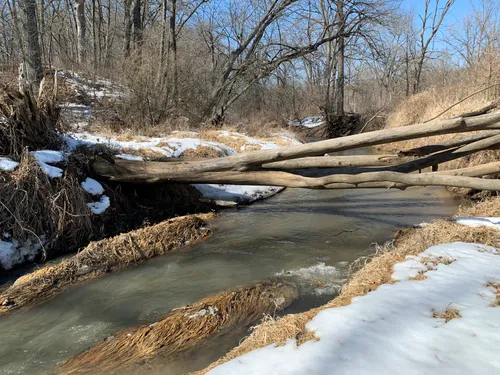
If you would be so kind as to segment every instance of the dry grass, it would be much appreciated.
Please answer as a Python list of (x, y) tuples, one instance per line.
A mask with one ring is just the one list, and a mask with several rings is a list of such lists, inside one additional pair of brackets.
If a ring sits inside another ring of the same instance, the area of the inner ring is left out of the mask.
[(186, 216), (172, 219), (159, 224), (95, 242), (90, 243), (85, 249), (74, 256), (55, 265), (42, 268), (20, 278), (7, 290), (0, 295), (0, 315), (7, 313), (15, 309), (31, 305), (59, 293), (68, 286), (75, 283), (100, 276), (106, 273), (131, 266), (150, 258), (162, 255), (210, 235), (210, 231), (205, 227), (206, 221), (214, 215), (212, 214)]
[[(473, 92), (477, 91), (477, 87), (461, 83), (456, 85), (439, 86), (408, 98), (399, 104), (388, 117), (386, 128), (391, 128), (409, 125), (428, 121)], [(500, 100), (498, 96), (499, 90), (495, 88), (481, 93), (472, 97), (443, 113), (438, 119), (450, 118), (483, 108), (492, 103)], [(378, 147), (384, 150), (405, 150), (430, 145), (434, 145), (454, 139), (461, 138), (464, 134), (448, 134), (397, 142)], [(440, 164), (440, 169), (447, 170), (463, 168), (500, 160), (500, 151), (483, 151), (473, 155), (458, 159), (451, 162)]]
[[(354, 297), (362, 296), (377, 289), (382, 284), (393, 283), (392, 275), (394, 265), (405, 260), (407, 256), (418, 255), (430, 247), (439, 244), (457, 242), (470, 242), (500, 247), (500, 231), (494, 228), (487, 227), (473, 228), (460, 225), (450, 221), (438, 220), (425, 227), (408, 229), (400, 231), (396, 239), (392, 242), (377, 250), (377, 254), (369, 262), (365, 259), (361, 259), (358, 263), (362, 268), (354, 274), (351, 279), (342, 289), (340, 295), (328, 303), (318, 308), (299, 314), (285, 316), (279, 319), (267, 321), (256, 327), (253, 331), (244, 341), (225, 356), (205, 369), (192, 374), (197, 375), (204, 374), (214, 367), (253, 350), (272, 344), (282, 345), (289, 339), (296, 339), (299, 345), (313, 338), (314, 334), (306, 330), (305, 325), (323, 309), (331, 308), (349, 305)], [(475, 208), (463, 209), (465, 214), (474, 212)], [(419, 276), (414, 279), (422, 280), (425, 275)]]
[(130, 366), (159, 355), (171, 358), (179, 353), (199, 346), (222, 331), (228, 330), (238, 325), (247, 325), (266, 314), (273, 314), (288, 306), (292, 301), (298, 297), (298, 290), (296, 286), (277, 281), (273, 281), (240, 288), (214, 296), (206, 298), (192, 305), (174, 310), (164, 318), (156, 323), (121, 332), (112, 338), (101, 343), (86, 352), (71, 359), (62, 365), (60, 370), (62, 374), (101, 373), (114, 373), (125, 367)]
[(495, 300), (490, 306), (492, 307), (496, 307), (500, 306), (500, 284), (496, 283), (489, 283), (485, 286), (493, 288), (495, 290), (495, 294), (496, 296)]
[(0, 221), (3, 231), (7, 232), (20, 242), (30, 241), (34, 243), (42, 242), (49, 253), (63, 244), (77, 244), (89, 236), (92, 230), (91, 214), (87, 204), (86, 194), (80, 187), (76, 174), (66, 171), (62, 178), (50, 180), (34, 159), (25, 150), (19, 168), (14, 172), (0, 174)]
[(461, 316), (458, 310), (450, 308), (448, 308), (441, 312), (440, 312), (436, 310), (433, 310), (433, 318), (441, 319), (445, 320), (445, 324), (452, 320), (455, 319), (461, 318)]
[(0, 154), (10, 156), (16, 159), (20, 158), (26, 147), (32, 150), (51, 148), (57, 148), (62, 143), (57, 134), (59, 127), (59, 109), (56, 105), (52, 97), (52, 92), (43, 89), (49, 86), (44, 79), (41, 85), (40, 94), (37, 98), (33, 98), (30, 94), (24, 94), (13, 88), (6, 86), (0, 88), (0, 114), (4, 116), (5, 120), (0, 121)]
[(182, 157), (186, 159), (202, 159), (217, 158), (222, 156), (218, 150), (212, 147), (203, 146), (199, 146), (195, 149), (188, 149), (183, 152)]

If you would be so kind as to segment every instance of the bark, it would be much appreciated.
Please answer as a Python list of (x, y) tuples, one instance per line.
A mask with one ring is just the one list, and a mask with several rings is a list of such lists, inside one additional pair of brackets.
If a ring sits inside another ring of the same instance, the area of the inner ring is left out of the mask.
[(141, 14), (141, 0), (133, 0), (132, 16), (133, 30), (133, 36), (136, 49), (140, 50), (143, 40), (143, 26)]
[(76, 0), (75, 6), (76, 14), (77, 33), (78, 61), (79, 64), (83, 64), (86, 59), (86, 30), (85, 7), (85, 0)]
[(125, 30), (124, 37), (124, 54), (126, 58), (130, 55), (131, 35), (132, 28), (131, 11), (131, 6), (132, 0), (124, 0), (124, 26)]
[(336, 91), (336, 112), (338, 116), (344, 116), (344, 99), (345, 77), (345, 39), (344, 35), (345, 31), (344, 0), (337, 0), (337, 13), (339, 25), (338, 51), (337, 54), (337, 79), (335, 87)]
[(353, 156), (331, 156), (309, 157), (289, 160), (266, 164), (261, 165), (265, 169), (282, 170), (299, 169), (312, 168), (335, 168), (356, 167), (385, 166), (392, 165), (415, 160), (415, 157), (401, 157), (397, 155), (355, 155)]
[(19, 2), (23, 17), (23, 27), (25, 46), (25, 55), (24, 57), (26, 78), (30, 84), (30, 89), (33, 93), (37, 92), (40, 83), (43, 77), (43, 67), (41, 57), (41, 51), (39, 41), (39, 37), (37, 19), (37, 8), (35, 0), (23, 0)]

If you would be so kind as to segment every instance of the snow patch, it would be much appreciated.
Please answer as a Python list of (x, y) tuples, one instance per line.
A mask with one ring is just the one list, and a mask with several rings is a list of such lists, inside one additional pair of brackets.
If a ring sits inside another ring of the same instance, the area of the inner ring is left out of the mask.
[[(29, 240), (26, 242), (21, 244), (18, 240), (4, 241), (0, 240), (0, 266), (5, 270), (9, 270), (15, 265), (23, 263), (27, 261), (32, 261), (42, 248), (42, 244), (39, 242), (34, 243)], [(7, 237), (4, 233), (4, 237), (7, 238)]]
[[(500, 344), (500, 307), (491, 307), (496, 295), (488, 283), (500, 283), (500, 258), (498, 249), (482, 245), (463, 243), (452, 243), (431, 247), (420, 255), (395, 266), (393, 277), (400, 281), (393, 284), (385, 284), (364, 296), (355, 298), (350, 305), (322, 310), (307, 325), (307, 329), (314, 332), (319, 341), (311, 340), (298, 347), (295, 340), (290, 340), (283, 346), (272, 345), (247, 353), (213, 369), (209, 374), (277, 374), (322, 374), (334, 372), (338, 374), (402, 374), (408, 375), (431, 374), (500, 374), (500, 361), (497, 348)], [(425, 280), (412, 280), (416, 269), (423, 271), (422, 264), (426, 258), (446, 257), (454, 258), (455, 262), (448, 264), (439, 264), (433, 269), (425, 271)], [(444, 311), (449, 308), (457, 309), (462, 317), (447, 322), (443, 319), (433, 317), (433, 311)]]
[(86, 177), (86, 180), (81, 183), (81, 187), (88, 193), (92, 195), (101, 195), (104, 193), (104, 189), (102, 185), (97, 181), (91, 178)]
[(110, 200), (108, 196), (104, 195), (102, 196), (101, 196), (100, 200), (96, 202), (87, 203), (87, 205), (94, 214), (99, 215), (105, 212), (110, 206)]
[(459, 217), (455, 218), (456, 223), (472, 227), (479, 227), (484, 226), (493, 227), (499, 229), (500, 229), (500, 217)]
[(19, 166), (19, 163), (9, 158), (5, 157), (0, 157), (0, 171), (12, 172), (13, 171)]
[(56, 163), (61, 162), (65, 160), (65, 156), (63, 152), (59, 151), (49, 150), (44, 150), (40, 151), (34, 151), (30, 153), (37, 161), (43, 171), (47, 174), (49, 178), (61, 178), (63, 174), (63, 170), (57, 167), (49, 165), (51, 163)]

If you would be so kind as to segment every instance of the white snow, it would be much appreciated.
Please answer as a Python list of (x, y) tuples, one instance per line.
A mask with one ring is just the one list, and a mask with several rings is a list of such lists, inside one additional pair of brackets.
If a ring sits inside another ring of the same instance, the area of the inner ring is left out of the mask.
[(267, 198), (276, 194), (284, 189), (283, 187), (267, 186), (232, 185), (216, 184), (194, 184), (193, 186), (199, 191), (205, 199), (216, 201), (216, 203), (221, 205), (242, 204), (248, 204), (258, 200)]
[(46, 163), (51, 164), (61, 162), (65, 160), (65, 156), (63, 152), (59, 151), (49, 150), (42, 150), (40, 151), (35, 151), (31, 152), (31, 153), (39, 163)]
[(91, 146), (99, 144), (103, 144), (109, 147), (121, 150), (131, 150), (136, 151), (143, 150), (147, 150), (155, 152), (160, 156), (176, 158), (182, 156), (185, 151), (189, 149), (195, 149), (201, 146), (213, 148), (218, 151), (221, 156), (232, 155), (237, 153), (233, 149), (219, 142), (206, 141), (195, 138), (156, 137), (151, 138), (142, 136), (137, 137), (132, 141), (121, 141), (114, 137), (107, 137), (90, 134), (82, 131), (82, 133), (71, 133), (69, 137), (65, 137), (66, 142), (71, 151), (80, 146)]
[(8, 241), (4, 241), (0, 240), (0, 267), (5, 270), (9, 270), (15, 265), (23, 263), (26, 261), (32, 261), (35, 257), (40, 251), (42, 247), (41, 243), (39, 242), (34, 243), (30, 241), (28, 241), (22, 244), (16, 240)]
[(12, 172), (13, 171), (19, 166), (19, 163), (12, 160), (12, 159), (5, 157), (0, 157), (0, 171)]
[(104, 193), (104, 189), (102, 185), (97, 181), (94, 179), (87, 177), (86, 180), (81, 183), (82, 188), (88, 193), (92, 195), (101, 195)]
[(472, 227), (477, 227), (484, 226), (493, 227), (499, 229), (500, 229), (500, 217), (458, 217), (454, 220), (459, 224), (460, 224)]
[(58, 178), (62, 177), (63, 173), (62, 169), (48, 164), (61, 162), (65, 160), (65, 156), (63, 152), (59, 151), (49, 150), (43, 150), (41, 151), (34, 151), (30, 153), (37, 161), (41, 167), (48, 176), (50, 178)]
[[(393, 284), (386, 284), (362, 297), (354, 298), (351, 305), (323, 310), (307, 324), (307, 328), (315, 333), (319, 341), (311, 340), (298, 347), (295, 341), (290, 339), (285, 346), (279, 347), (272, 345), (247, 353), (213, 369), (209, 374), (288, 374), (403, 374), (407, 375), (434, 374), (500, 374), (500, 359), (497, 354), (500, 343), (500, 307), (489, 306), (495, 301), (494, 290), (487, 283), (500, 283), (500, 257), (498, 249), (476, 244), (454, 243), (431, 247), (422, 254), (395, 266), (393, 278), (400, 280)], [(433, 311), (442, 312), (448, 308), (458, 309), (462, 317), (446, 323), (444, 319), (433, 317)], [(424, 258), (446, 258), (451, 264), (423, 265)], [(409, 280), (419, 272), (425, 272), (426, 280)]]
[(90, 209), (94, 214), (99, 215), (105, 212), (110, 206), (110, 200), (108, 196), (104, 195), (102, 196), (101, 196), (100, 200), (96, 202), (87, 203), (87, 204)]
[(288, 122), (288, 126), (304, 127), (309, 128), (314, 128), (322, 125), (326, 123), (323, 116), (313, 116), (311, 117), (305, 117), (298, 121), (290, 121)]

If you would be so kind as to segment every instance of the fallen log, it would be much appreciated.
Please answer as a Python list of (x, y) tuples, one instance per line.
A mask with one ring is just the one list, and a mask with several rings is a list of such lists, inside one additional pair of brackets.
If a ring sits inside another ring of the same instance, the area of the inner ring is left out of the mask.
[(350, 156), (330, 156), (308, 157), (304, 158), (287, 160), (283, 161), (265, 164), (261, 165), (263, 169), (282, 170), (316, 168), (337, 168), (350, 167), (387, 166), (415, 160), (415, 157), (401, 157), (397, 155), (354, 155)]
[[(201, 161), (196, 163), (187, 163), (183, 166), (178, 164), (174, 168), (178, 171), (191, 172), (196, 173), (222, 171), (246, 171), (259, 168), (262, 164), (311, 156), (320, 156), (326, 153), (370, 146), (442, 134), (473, 131), (487, 129), (500, 129), (500, 112), (470, 118), (446, 120), (423, 124), (419, 124), (365, 133), (308, 144), (293, 146), (285, 148), (260, 151)], [(97, 161), (93, 164), (96, 171), (100, 175), (101, 162)]]
[[(366, 172), (358, 174), (337, 174), (320, 177), (307, 177), (283, 171), (249, 171), (245, 172), (231, 171), (213, 172), (181, 171), (173, 172), (164, 168), (165, 163), (157, 162), (136, 162), (124, 160), (117, 160), (115, 164), (104, 162), (99, 163), (99, 171), (101, 175), (120, 182), (139, 183), (180, 182), (189, 183), (210, 183), (244, 185), (270, 185), (297, 188), (311, 188), (315, 189), (328, 188), (330, 184), (343, 183), (355, 185), (372, 182), (388, 182), (419, 186), (443, 186), (471, 188), (482, 190), (500, 190), (500, 180), (485, 180), (478, 178), (465, 177), (460, 174), (459, 170), (449, 171), (447, 175), (435, 173), (409, 174), (399, 172), (385, 171)], [(489, 164), (491, 174), (500, 172), (500, 162)]]
[(500, 143), (500, 134), (498, 134), (493, 136), (473, 142), (461, 147), (448, 150), (428, 156), (424, 158), (410, 161), (403, 164), (387, 168), (388, 171), (399, 172), (411, 172), (423, 169), (443, 163), (458, 159), (475, 153), (481, 151), (491, 149), (497, 149)]
[(424, 146), (407, 150), (402, 150), (398, 151), (397, 155), (401, 157), (405, 157), (410, 156), (417, 157), (429, 155), (429, 154), (449, 149), (451, 148), (463, 146), (470, 143), (491, 137), (500, 134), (500, 131), (496, 130), (486, 131), (476, 134), (459, 138), (454, 140), (443, 142), (437, 145), (432, 145)]

